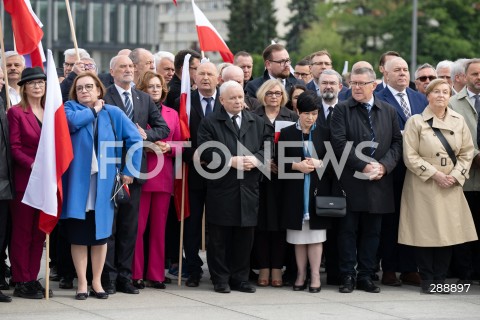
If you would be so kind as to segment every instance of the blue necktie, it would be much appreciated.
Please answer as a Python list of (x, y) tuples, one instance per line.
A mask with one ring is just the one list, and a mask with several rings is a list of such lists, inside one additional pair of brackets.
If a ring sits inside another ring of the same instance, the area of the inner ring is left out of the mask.
[(369, 122), (371, 139), (372, 145), (370, 152), (370, 156), (373, 158), (375, 151), (375, 147), (374, 149), (373, 144), (375, 141), (375, 136), (372, 119), (372, 106), (368, 103), (366, 103), (362, 106), (367, 110), (368, 114), (368, 118)]
[(129, 92), (126, 91), (123, 93), (125, 97), (125, 102), (126, 114), (130, 120), (133, 120), (133, 105), (131, 100), (129, 96), (130, 95)]
[(207, 102), (205, 112), (205, 116), (208, 116), (212, 111), (212, 105), (211, 103), (213, 99), (213, 97), (204, 97), (203, 100), (205, 100)]

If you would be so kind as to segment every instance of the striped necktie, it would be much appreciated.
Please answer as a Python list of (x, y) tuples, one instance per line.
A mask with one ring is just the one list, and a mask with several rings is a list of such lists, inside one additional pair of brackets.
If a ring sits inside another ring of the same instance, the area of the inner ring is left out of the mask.
[(130, 120), (133, 120), (133, 105), (131, 100), (129, 96), (130, 96), (130, 93), (126, 91), (123, 93), (125, 97), (125, 104), (126, 114)]
[(399, 96), (400, 102), (401, 107), (404, 114), (407, 120), (410, 116), (411, 118), (411, 113), (405, 100), (404, 97), (405, 94), (400, 92), (396, 95)]
[(373, 145), (373, 144), (375, 141), (375, 134), (373, 126), (372, 117), (372, 106), (368, 103), (366, 103), (362, 105), (367, 110), (368, 114), (368, 118), (369, 122), (371, 139), (369, 140), (372, 142), (372, 146), (370, 149), (370, 156), (373, 158), (375, 152), (375, 148)]

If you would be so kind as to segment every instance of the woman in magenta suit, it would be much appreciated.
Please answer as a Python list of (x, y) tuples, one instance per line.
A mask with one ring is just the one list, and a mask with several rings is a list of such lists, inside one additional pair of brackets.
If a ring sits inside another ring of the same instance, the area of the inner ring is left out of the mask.
[[(148, 264), (146, 270), (146, 278), (151, 286), (158, 289), (165, 289), (165, 228), (174, 181), (173, 166), (173, 159), (179, 146), (174, 146), (174, 141), (180, 141), (180, 127), (178, 114), (175, 110), (161, 104), (166, 98), (168, 91), (165, 79), (160, 75), (149, 71), (144, 74), (136, 88), (150, 94), (170, 129), (170, 134), (166, 139), (156, 142), (154, 148), (147, 155), (148, 179), (142, 187), (140, 203), (137, 238), (132, 267), (132, 278), (135, 286), (140, 289), (145, 288), (144, 275), (144, 236), (148, 220), (149, 224), (148, 255)], [(157, 166), (161, 169), (157, 174), (154, 170)]]
[(39, 210), (22, 203), (23, 198), (33, 166), (40, 138), (44, 110), (46, 86), (45, 82), (46, 76), (40, 67), (34, 68), (26, 68), (22, 73), (21, 79), (18, 83), (20, 87), (21, 100), (19, 104), (14, 106), (8, 111), (7, 116), (9, 123), (9, 129), (16, 195), (11, 203), (12, 231), (10, 249), (10, 257), (13, 280), (16, 284), (14, 296), (33, 299), (40, 299), (44, 297), (44, 289), (36, 279), (39, 273), (45, 235), (38, 227), (39, 219)]

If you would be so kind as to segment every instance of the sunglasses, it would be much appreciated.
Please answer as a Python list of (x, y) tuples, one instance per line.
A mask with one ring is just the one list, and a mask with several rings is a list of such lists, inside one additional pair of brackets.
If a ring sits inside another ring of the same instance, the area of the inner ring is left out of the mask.
[(418, 80), (422, 82), (426, 82), (427, 80), (427, 79), (431, 81), (435, 80), (438, 77), (434, 76), (422, 76), (420, 77), (419, 77), (415, 80)]

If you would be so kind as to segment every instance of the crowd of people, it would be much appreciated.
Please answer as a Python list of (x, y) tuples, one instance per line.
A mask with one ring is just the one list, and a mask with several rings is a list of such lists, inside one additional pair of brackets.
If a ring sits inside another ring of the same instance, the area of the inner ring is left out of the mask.
[[(51, 235), (50, 280), (59, 282), (59, 289), (73, 289), (77, 277), (76, 300), (105, 299), (117, 292), (136, 294), (146, 287), (166, 290), (171, 275), (185, 277), (186, 287), (198, 287), (203, 277), (203, 261), (199, 254), (202, 238), (202, 221), (205, 214), (207, 236), (207, 264), (214, 292), (227, 293), (234, 291), (254, 293), (257, 287), (292, 287), (294, 291), (321, 292), (320, 269), (326, 267), (326, 284), (338, 286), (342, 294), (357, 289), (376, 294), (381, 291), (378, 281), (387, 286), (415, 285), (428, 294), (451, 275), (461, 284), (480, 280), (480, 157), (479, 153), (480, 59), (462, 59), (419, 65), (411, 82), (407, 62), (395, 51), (384, 52), (378, 63), (382, 78), (378, 80), (371, 62), (357, 61), (348, 74), (341, 75), (332, 68), (332, 58), (327, 50), (316, 51), (293, 66), (287, 49), (274, 43), (263, 50), (264, 74), (257, 78), (252, 77), (253, 59), (249, 52), (237, 52), (233, 63), (214, 64), (193, 50), (180, 50), (176, 55), (162, 51), (154, 54), (144, 48), (122, 50), (110, 60), (109, 72), (98, 74), (96, 63), (85, 50), (66, 49), (62, 73), (58, 75), (74, 154), (73, 160), (62, 179), (64, 197), (60, 220)], [(35, 160), (42, 128), (47, 78), (41, 67), (25, 67), (24, 57), (13, 51), (5, 53), (6, 69), (0, 71), (0, 290), (14, 289), (13, 296), (41, 300), (47, 293), (38, 279), (45, 235), (38, 227), (40, 211), (22, 202)], [(346, 197), (345, 216), (328, 217), (317, 214), (316, 199), (324, 196)], [(190, 74), (189, 145), (182, 142), (181, 107), (182, 77)], [(117, 172), (122, 185), (129, 190), (129, 201), (115, 203), (112, 196)], [(184, 207), (175, 189), (182, 172), (174, 163), (183, 160), (186, 186)], [(185, 208), (183, 250), (179, 249), (181, 207)], [(9, 302), (12, 298), (0, 292), (0, 301)], [(188, 70), (182, 70), (188, 54)], [(178, 261), (184, 266), (179, 275)]]

